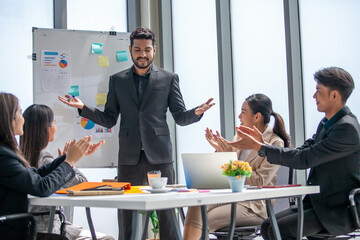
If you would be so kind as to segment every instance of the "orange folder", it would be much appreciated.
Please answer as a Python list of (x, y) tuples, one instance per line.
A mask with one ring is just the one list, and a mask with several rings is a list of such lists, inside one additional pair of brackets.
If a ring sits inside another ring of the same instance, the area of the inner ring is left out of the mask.
[(130, 190), (131, 188), (131, 187), (130, 183), (126, 182), (84, 182), (79, 184), (78, 184), (68, 188), (62, 189), (55, 192), (58, 194), (65, 194), (69, 193), (65, 190), (79, 191), (83, 191), (87, 189), (93, 189), (104, 186), (109, 186), (115, 188), (123, 188), (126, 190)]

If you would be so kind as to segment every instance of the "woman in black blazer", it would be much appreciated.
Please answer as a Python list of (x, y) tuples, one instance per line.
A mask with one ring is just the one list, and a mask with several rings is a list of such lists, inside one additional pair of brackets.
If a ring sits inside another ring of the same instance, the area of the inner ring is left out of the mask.
[[(15, 136), (23, 134), (23, 126), (24, 122), (18, 100), (14, 95), (6, 93), (0, 93), (0, 216), (4, 215), (28, 212), (28, 194), (44, 197), (49, 196), (74, 177), (75, 174), (73, 168), (74, 164), (78, 162), (85, 154), (90, 154), (96, 150), (95, 144), (90, 144), (91, 136), (85, 137), (79, 141), (73, 140), (67, 154), (55, 159), (53, 162), (38, 169), (30, 167), (19, 150)], [(26, 220), (20, 220), (6, 223), (0, 225), (0, 239), (5, 240), (9, 239), (14, 240), (22, 240), (27, 239), (28, 229), (28, 224)]]

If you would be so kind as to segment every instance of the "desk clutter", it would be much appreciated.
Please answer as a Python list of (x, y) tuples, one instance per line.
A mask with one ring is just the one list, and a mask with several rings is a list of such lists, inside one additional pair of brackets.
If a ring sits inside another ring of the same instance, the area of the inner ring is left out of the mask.
[[(103, 182), (84, 182), (74, 186), (56, 191), (57, 194), (66, 194), (70, 196), (78, 196), (113, 195), (130, 194), (153, 193), (159, 193), (176, 192), (181, 193), (192, 192), (196, 192), (203, 193), (210, 192), (210, 190), (197, 189), (193, 188), (187, 188), (186, 185), (180, 184), (169, 184), (164, 188), (158, 189), (154, 189), (150, 186), (131, 186), (131, 184), (127, 182), (121, 182), (105, 181)], [(250, 190), (254, 189), (269, 188), (298, 187), (302, 185), (298, 184), (294, 184), (292, 185), (268, 186), (250, 186), (246, 185), (244, 189)]]
[(70, 196), (81, 196), (102, 195), (117, 195), (124, 194), (125, 190), (131, 190), (131, 186), (130, 183), (124, 182), (84, 182), (79, 184), (78, 184), (68, 188), (62, 189), (55, 192), (58, 194), (67, 194)]

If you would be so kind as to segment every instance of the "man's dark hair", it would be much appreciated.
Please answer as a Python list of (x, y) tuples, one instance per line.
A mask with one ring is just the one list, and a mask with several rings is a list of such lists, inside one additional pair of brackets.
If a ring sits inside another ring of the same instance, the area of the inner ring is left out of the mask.
[(131, 46), (132, 48), (134, 39), (147, 39), (152, 40), (152, 44), (154, 47), (156, 39), (156, 38), (154, 33), (148, 28), (142, 27), (138, 27), (131, 33), (130, 38)]
[(321, 84), (331, 89), (331, 90), (335, 90), (339, 91), (340, 94), (343, 102), (346, 103), (347, 100), (351, 94), (355, 86), (354, 87), (354, 82), (351, 76), (348, 72), (341, 68), (337, 67), (327, 67), (329, 68), (324, 68), (318, 71), (314, 74), (314, 78), (316, 82)]

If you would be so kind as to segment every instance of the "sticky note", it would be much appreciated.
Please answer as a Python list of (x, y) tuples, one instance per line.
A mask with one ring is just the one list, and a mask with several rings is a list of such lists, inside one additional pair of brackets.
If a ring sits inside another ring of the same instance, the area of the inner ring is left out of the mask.
[(116, 52), (117, 60), (118, 62), (127, 61), (128, 61), (128, 59), (126, 51), (118, 51)]
[(70, 92), (69, 90), (68, 94), (74, 96), (79, 96), (79, 86), (77, 85), (73, 85), (71, 86), (70, 87)]
[(106, 101), (106, 94), (96, 94), (96, 105), (105, 105)]
[(102, 48), (103, 44), (97, 43), (92, 43), (92, 53), (95, 54), (102, 54)]
[(109, 67), (109, 60), (108, 56), (98, 56), (98, 66), (101, 67)]

